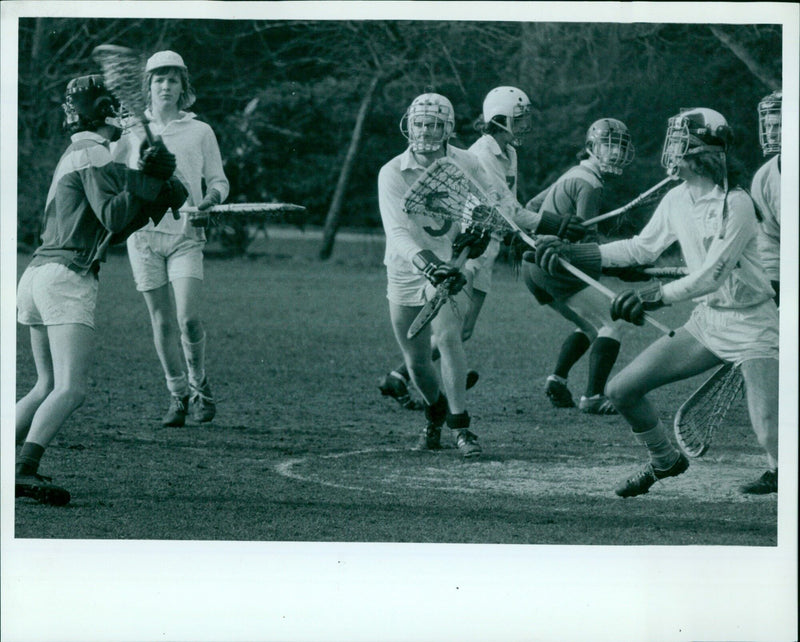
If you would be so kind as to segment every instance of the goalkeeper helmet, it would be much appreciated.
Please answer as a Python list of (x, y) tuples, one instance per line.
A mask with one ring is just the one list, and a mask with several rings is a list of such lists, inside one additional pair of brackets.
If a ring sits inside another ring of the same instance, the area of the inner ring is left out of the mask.
[(483, 120), (485, 125), (493, 123), (513, 136), (512, 145), (519, 146), (523, 137), (532, 130), (531, 115), (531, 103), (526, 93), (516, 87), (504, 86), (492, 89), (485, 98), (483, 104)]
[(624, 167), (628, 166), (634, 160), (635, 150), (627, 127), (622, 121), (612, 118), (603, 118), (594, 122), (589, 128), (586, 134), (585, 150), (599, 162), (601, 172), (620, 175)]
[(121, 126), (119, 120), (120, 105), (116, 98), (107, 90), (102, 75), (88, 75), (75, 78), (68, 83), (65, 94), (65, 100), (62, 106), (65, 115), (64, 120), (64, 127), (71, 134), (83, 131), (95, 131), (103, 125), (111, 125), (121, 132)]
[(669, 119), (662, 155), (661, 164), (671, 172), (675, 170), (680, 162), (685, 156), (711, 152), (725, 152), (733, 142), (733, 133), (725, 118), (717, 111), (706, 108), (692, 108), (684, 110)]
[(424, 153), (438, 151), (453, 134), (455, 126), (455, 119), (453, 106), (446, 97), (436, 93), (425, 93), (414, 99), (401, 120), (400, 125), (401, 131), (408, 141), (411, 151)]
[(759, 125), (759, 140), (764, 156), (781, 152), (782, 96), (782, 90), (776, 90), (761, 100), (758, 105)]

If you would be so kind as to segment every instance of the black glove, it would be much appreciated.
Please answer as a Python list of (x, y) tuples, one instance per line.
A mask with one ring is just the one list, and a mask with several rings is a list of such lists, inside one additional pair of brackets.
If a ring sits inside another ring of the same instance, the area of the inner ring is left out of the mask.
[(661, 286), (660, 281), (654, 280), (653, 283), (638, 290), (626, 290), (621, 292), (613, 299), (610, 309), (610, 313), (612, 320), (622, 319), (636, 325), (643, 325), (645, 321), (645, 312), (655, 310), (665, 305), (662, 299)]
[(603, 275), (615, 277), (627, 282), (640, 282), (649, 281), (652, 277), (644, 272), (645, 269), (653, 266), (629, 266), (625, 267), (603, 267), (602, 271)]
[(198, 212), (190, 217), (190, 222), (192, 226), (199, 227), (207, 227), (210, 222), (210, 213), (204, 211), (220, 203), (222, 199), (219, 191), (211, 187), (204, 198), (197, 206)]
[(472, 225), (465, 231), (458, 234), (454, 240), (452, 246), (453, 256), (459, 256), (465, 247), (469, 247), (468, 259), (474, 259), (480, 257), (485, 251), (492, 237), (486, 229), (480, 229), (478, 226)]
[(189, 193), (179, 179), (172, 177), (168, 179), (159, 195), (159, 200), (166, 205), (166, 209), (171, 209), (175, 220), (180, 219), (180, 207), (185, 203)]
[(143, 141), (140, 151), (140, 157), (138, 163), (138, 169), (147, 175), (165, 181), (173, 175), (177, 165), (175, 156), (169, 152), (159, 137), (152, 146), (147, 140)]
[(413, 262), (414, 266), (421, 270), (428, 280), (436, 287), (447, 279), (449, 282), (449, 292), (454, 295), (461, 290), (466, 284), (466, 278), (457, 268), (442, 261), (430, 250), (422, 250), (414, 257)]
[(599, 247), (597, 243), (573, 244), (562, 240), (555, 236), (538, 236), (536, 242), (535, 261), (540, 268), (551, 275), (562, 276), (569, 273), (559, 264), (559, 259), (563, 259), (577, 268), (594, 278), (600, 277), (601, 271), (601, 257)]
[(587, 234), (587, 229), (578, 221), (572, 216), (563, 217), (553, 213), (544, 211), (542, 214), (538, 225), (534, 232), (540, 235), (554, 235), (560, 238), (565, 238), (570, 241), (577, 241), (583, 238)]

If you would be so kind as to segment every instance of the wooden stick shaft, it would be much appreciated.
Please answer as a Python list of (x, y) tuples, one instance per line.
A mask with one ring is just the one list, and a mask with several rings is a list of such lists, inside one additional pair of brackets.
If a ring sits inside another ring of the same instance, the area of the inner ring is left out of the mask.
[(676, 179), (672, 176), (668, 176), (656, 185), (639, 195), (626, 205), (606, 213), (584, 221), (581, 224), (585, 227), (593, 225), (599, 222), (622, 214), (635, 207), (645, 199), (668, 183)]

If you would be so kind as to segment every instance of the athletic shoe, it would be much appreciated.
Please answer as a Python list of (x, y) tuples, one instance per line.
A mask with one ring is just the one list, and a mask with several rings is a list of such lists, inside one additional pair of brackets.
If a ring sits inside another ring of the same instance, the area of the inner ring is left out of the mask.
[(383, 396), (388, 396), (393, 398), (404, 408), (410, 410), (423, 410), (424, 404), (413, 399), (408, 390), (405, 380), (395, 373), (389, 373), (383, 378), (379, 384), (379, 388)]
[(64, 506), (70, 501), (71, 497), (69, 492), (65, 489), (51, 483), (51, 478), (36, 474), (29, 475), (17, 475), (15, 479), (15, 498), (26, 497), (32, 498), (41, 503), (56, 506)]
[(566, 380), (551, 374), (547, 379), (545, 390), (547, 396), (550, 400), (553, 406), (557, 408), (571, 408), (576, 406), (571, 394), (566, 384)]
[(479, 379), (479, 373), (474, 370), (470, 370), (467, 372), (466, 383), (466, 389), (468, 390), (475, 386)]
[(209, 422), (213, 419), (216, 413), (216, 406), (212, 394), (211, 389), (206, 377), (200, 387), (189, 384), (192, 392), (189, 403), (193, 420), (200, 423)]
[(455, 437), (457, 447), (464, 458), (473, 458), (479, 456), (483, 450), (477, 442), (477, 435), (476, 435), (467, 429), (462, 429), (457, 431), (456, 438)]
[(678, 459), (671, 467), (666, 470), (655, 469), (652, 464), (648, 464), (641, 472), (628, 479), (615, 489), (615, 493), (622, 498), (631, 497), (647, 493), (652, 485), (658, 480), (679, 475), (686, 471), (689, 466), (689, 459), (681, 452)]
[(767, 470), (760, 478), (752, 482), (744, 485), (740, 487), (740, 492), (747, 494), (769, 494), (778, 492), (778, 470)]
[(598, 415), (617, 415), (618, 412), (608, 398), (604, 395), (598, 394), (590, 397), (582, 396), (579, 402), (579, 410), (584, 413)]
[(162, 420), (162, 425), (166, 427), (180, 427), (184, 426), (187, 412), (189, 397), (185, 396), (171, 395), (170, 404), (167, 412)]
[(418, 441), (412, 450), (420, 451), (437, 450), (442, 448), (440, 441), (441, 433), (441, 427), (429, 423), (423, 430)]

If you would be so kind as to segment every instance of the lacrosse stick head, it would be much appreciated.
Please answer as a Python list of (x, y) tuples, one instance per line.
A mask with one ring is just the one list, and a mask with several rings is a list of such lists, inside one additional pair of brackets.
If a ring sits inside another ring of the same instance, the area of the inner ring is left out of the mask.
[(425, 216), (445, 223), (475, 226), (488, 231), (503, 234), (511, 230), (478, 185), (471, 180), (460, 167), (447, 156), (432, 163), (407, 191), (404, 197), (404, 210), (410, 216)]
[(102, 68), (106, 87), (119, 101), (124, 109), (142, 122), (146, 123), (144, 112), (147, 107), (142, 89), (143, 85), (143, 73), (145, 60), (139, 52), (126, 47), (109, 44), (96, 46), (91, 56)]

